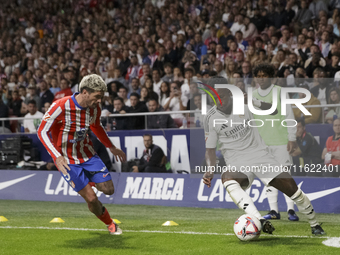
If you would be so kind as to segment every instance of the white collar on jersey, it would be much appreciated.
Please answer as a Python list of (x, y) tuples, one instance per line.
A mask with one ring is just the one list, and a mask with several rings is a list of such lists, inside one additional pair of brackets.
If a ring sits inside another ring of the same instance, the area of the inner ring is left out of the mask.
[(260, 86), (258, 89), (258, 92), (260, 96), (264, 97), (268, 95), (271, 91), (274, 86), (274, 84), (272, 84), (272, 85), (268, 87), (269, 88), (263, 90), (263, 88), (262, 90)]

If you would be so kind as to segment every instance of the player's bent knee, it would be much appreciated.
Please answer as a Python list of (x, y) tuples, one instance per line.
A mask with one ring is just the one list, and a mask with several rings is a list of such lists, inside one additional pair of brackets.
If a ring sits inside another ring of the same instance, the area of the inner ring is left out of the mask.
[(274, 187), (279, 190), (285, 194), (290, 197), (291, 196), (298, 190), (298, 188), (294, 179), (287, 173), (283, 173), (279, 175), (270, 182), (269, 185)]
[(114, 187), (112, 186), (112, 187), (107, 188), (102, 192), (106, 195), (113, 195), (114, 193)]

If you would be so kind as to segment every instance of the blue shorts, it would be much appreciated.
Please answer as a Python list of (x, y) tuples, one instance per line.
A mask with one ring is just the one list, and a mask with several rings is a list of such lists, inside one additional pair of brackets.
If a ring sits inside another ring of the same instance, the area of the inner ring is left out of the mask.
[(64, 175), (60, 172), (64, 178), (73, 189), (78, 192), (84, 188), (90, 181), (95, 183), (99, 183), (104, 182), (111, 180), (111, 176), (109, 173), (107, 168), (103, 162), (97, 154), (87, 161), (81, 164), (69, 164), (70, 170), (67, 175)]

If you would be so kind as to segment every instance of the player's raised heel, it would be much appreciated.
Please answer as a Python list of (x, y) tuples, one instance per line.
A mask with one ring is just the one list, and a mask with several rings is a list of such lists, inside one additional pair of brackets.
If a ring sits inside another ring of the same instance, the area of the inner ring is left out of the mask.
[(326, 233), (322, 228), (320, 225), (316, 225), (315, 227), (311, 227), (312, 233), (314, 235), (326, 235)]
[(273, 225), (272, 226), (271, 222), (265, 219), (260, 219), (261, 225), (262, 226), (261, 230), (265, 233), (272, 234), (275, 229)]
[(289, 210), (288, 213), (288, 219), (291, 221), (299, 221), (299, 218), (296, 214), (294, 210)]
[(109, 233), (112, 235), (121, 235), (122, 233), (122, 231), (117, 224), (113, 221), (112, 222), (108, 227)]
[(280, 218), (280, 213), (275, 212), (277, 211), (271, 210), (267, 215), (263, 216), (264, 219), (269, 220), (279, 220)]

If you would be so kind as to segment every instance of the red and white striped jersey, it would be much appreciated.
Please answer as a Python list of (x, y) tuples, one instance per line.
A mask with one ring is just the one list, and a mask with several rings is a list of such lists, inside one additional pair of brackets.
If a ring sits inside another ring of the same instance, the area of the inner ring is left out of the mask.
[[(37, 133), (40, 140), (54, 160), (61, 155), (67, 160), (68, 164), (80, 164), (85, 162), (97, 153), (93, 150), (93, 145), (88, 135), (89, 127), (93, 132), (106, 147), (112, 147), (112, 143), (100, 122), (101, 110), (99, 105), (94, 109), (81, 107), (76, 100), (75, 97), (78, 93), (76, 93), (71, 96), (63, 98), (54, 102), (44, 116)], [(51, 132), (51, 138), (49, 135)]]

